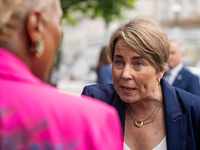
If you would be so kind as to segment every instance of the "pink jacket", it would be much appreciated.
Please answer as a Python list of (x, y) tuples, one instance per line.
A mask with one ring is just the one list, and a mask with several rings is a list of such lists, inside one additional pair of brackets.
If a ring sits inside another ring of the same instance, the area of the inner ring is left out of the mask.
[(0, 49), (0, 150), (73, 150), (123, 150), (123, 141), (120, 123), (116, 110), (110, 106), (98, 101), (85, 97), (81, 99), (80, 97), (60, 92), (55, 88), (43, 82), (34, 76), (27, 66), (17, 57), (11, 53), (1, 48)]

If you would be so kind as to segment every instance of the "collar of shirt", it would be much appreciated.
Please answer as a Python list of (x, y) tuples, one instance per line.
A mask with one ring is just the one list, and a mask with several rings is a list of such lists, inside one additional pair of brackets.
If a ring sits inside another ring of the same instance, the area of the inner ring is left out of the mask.
[(172, 85), (175, 79), (180, 71), (183, 67), (184, 66), (183, 63), (180, 63), (179, 65), (174, 68), (170, 70), (169, 69), (170, 74), (170, 78), (169, 78), (168, 82)]

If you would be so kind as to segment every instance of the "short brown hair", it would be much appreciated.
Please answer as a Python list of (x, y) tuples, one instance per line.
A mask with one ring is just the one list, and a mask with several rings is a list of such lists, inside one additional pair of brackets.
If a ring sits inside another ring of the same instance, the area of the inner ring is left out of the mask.
[(161, 26), (160, 24), (152, 19), (145, 17), (136, 17), (127, 23), (119, 27), (112, 35), (110, 39), (109, 48), (109, 55), (112, 62), (115, 49), (116, 42), (121, 39), (125, 41), (133, 50), (142, 55), (150, 61), (155, 67), (157, 72), (161, 70), (163, 70), (162, 71), (167, 69), (167, 64), (170, 52), (170, 47), (168, 38)]

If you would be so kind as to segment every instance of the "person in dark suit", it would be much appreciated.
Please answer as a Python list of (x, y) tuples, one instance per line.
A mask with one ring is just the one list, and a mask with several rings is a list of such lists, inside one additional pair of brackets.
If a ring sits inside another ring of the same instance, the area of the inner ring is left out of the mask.
[(169, 71), (168, 69), (164, 75), (164, 78), (172, 85), (174, 86), (182, 89), (198, 96), (200, 96), (200, 86), (199, 77), (195, 75), (185, 68), (183, 63), (182, 60), (184, 56), (184, 53), (179, 42), (173, 40), (171, 41), (170, 42), (170, 54), (168, 63)]
[(112, 66), (113, 84), (100, 84), (85, 86), (81, 95), (86, 95), (100, 100), (111, 105), (116, 108), (119, 114), (124, 135), (124, 150), (128, 150), (132, 149), (136, 150), (151, 149), (156, 150), (160, 149), (165, 150), (177, 150), (188, 149), (193, 150), (200, 149), (200, 136), (200, 97), (178, 88), (172, 86), (162, 77), (166, 69), (170, 52), (170, 46), (169, 41), (164, 31), (160, 25), (151, 19), (144, 17), (137, 17), (132, 20), (116, 29), (116, 30), (111, 37), (109, 47), (110, 57), (112, 61)]

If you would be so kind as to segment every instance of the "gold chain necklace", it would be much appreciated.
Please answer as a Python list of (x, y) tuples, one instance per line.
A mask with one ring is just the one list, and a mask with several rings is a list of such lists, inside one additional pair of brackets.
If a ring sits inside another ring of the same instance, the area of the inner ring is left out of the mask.
[[(136, 126), (136, 127), (140, 127), (144, 125), (148, 124), (154, 121), (156, 116), (156, 115), (161, 107), (162, 105), (162, 101), (159, 101), (155, 110), (148, 116), (144, 119), (142, 120), (143, 119), (138, 119), (133, 113), (129, 106), (128, 105), (127, 103), (126, 105), (127, 109), (132, 118), (133, 119)], [(145, 121), (151, 117), (153, 116), (152, 120), (150, 120), (150, 121), (145, 123), (144, 121)]]

